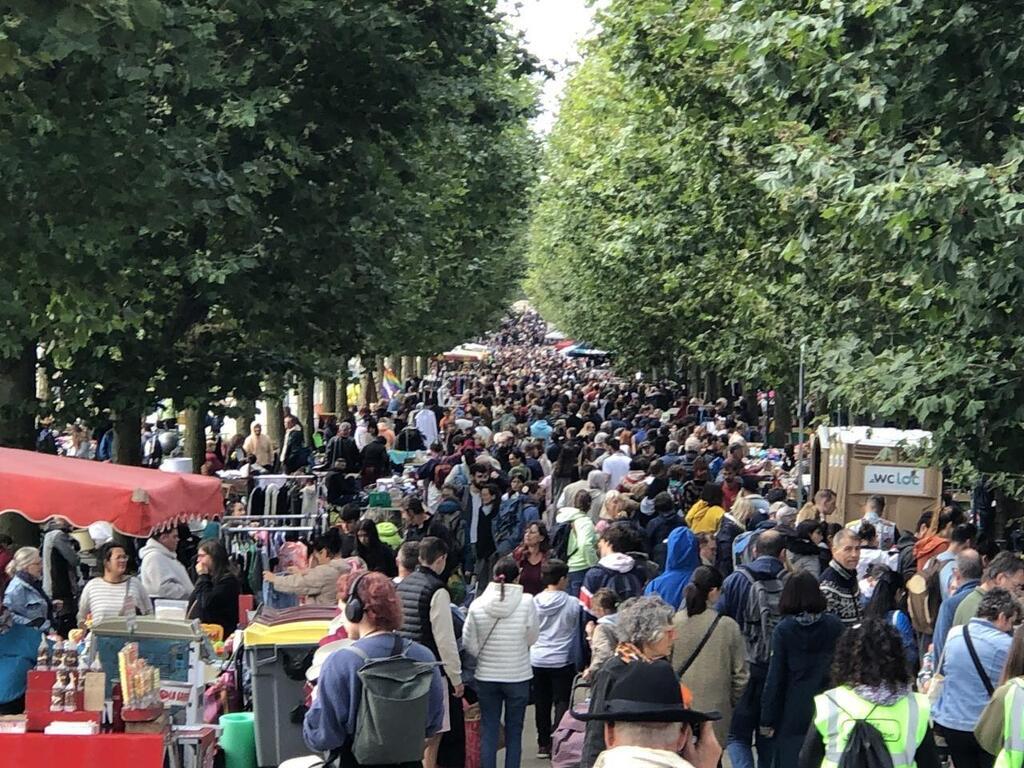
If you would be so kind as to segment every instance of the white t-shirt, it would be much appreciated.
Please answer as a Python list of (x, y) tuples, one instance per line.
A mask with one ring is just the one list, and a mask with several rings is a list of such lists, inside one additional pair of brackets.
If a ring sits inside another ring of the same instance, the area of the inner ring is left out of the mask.
[(630, 457), (620, 451), (609, 456), (602, 464), (601, 469), (609, 475), (608, 489), (617, 489), (622, 481), (628, 473), (631, 461)]
[(78, 614), (78, 622), (83, 624), (87, 616), (91, 614), (94, 623), (107, 618), (152, 613), (152, 604), (140, 578), (132, 576), (127, 582), (112, 584), (100, 577), (92, 579), (86, 584), (80, 599)]

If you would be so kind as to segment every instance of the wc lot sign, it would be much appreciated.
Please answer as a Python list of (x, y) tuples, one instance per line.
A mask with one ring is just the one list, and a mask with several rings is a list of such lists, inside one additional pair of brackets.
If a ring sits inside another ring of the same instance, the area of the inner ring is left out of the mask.
[(863, 487), (865, 493), (873, 493), (887, 495), (897, 495), (920, 496), (925, 495), (925, 470), (918, 467), (868, 464), (864, 468), (864, 478)]

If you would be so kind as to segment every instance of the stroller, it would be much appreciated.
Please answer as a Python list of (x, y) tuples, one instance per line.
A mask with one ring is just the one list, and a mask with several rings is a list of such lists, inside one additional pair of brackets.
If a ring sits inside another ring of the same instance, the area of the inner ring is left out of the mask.
[[(581, 760), (584, 743), (586, 724), (572, 715), (577, 708), (577, 693), (581, 690), (589, 690), (590, 684), (580, 674), (574, 678), (570, 700), (570, 705), (552, 734), (551, 768), (578, 768)], [(584, 712), (589, 706), (589, 694), (580, 703)]]

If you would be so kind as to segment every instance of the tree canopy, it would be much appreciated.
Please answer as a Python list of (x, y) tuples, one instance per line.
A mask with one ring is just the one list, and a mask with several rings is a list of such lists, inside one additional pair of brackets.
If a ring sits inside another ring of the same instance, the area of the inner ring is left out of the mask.
[[(57, 398), (68, 414), (136, 414), (163, 396), (202, 408), (227, 396), (255, 399), (267, 374), (334, 372), (345, 358), (360, 353), (432, 353), (495, 317), (517, 285), (511, 265), (520, 248), (537, 147), (527, 123), (536, 110), (535, 62), (507, 30), (491, 0), (346, 1), (337, 3), (186, 0), (75, 0), (55, 3), (14, 2), (0, 24), (0, 190), (7, 214), (0, 226), (5, 272), (0, 303), (0, 421), (9, 425), (29, 409), (3, 379), (24, 381), (38, 345)], [(0, 440), (25, 442), (9, 428), (0, 430)]]
[(933, 430), (935, 454), (957, 468), (1021, 482), (1024, 399), (1017, 384), (1024, 361), (1022, 326), (1024, 203), (1020, 187), (1022, 97), (1021, 2), (988, 5), (940, 0), (858, 0), (853, 2), (612, 0), (600, 16), (600, 29), (571, 85), (549, 148), (531, 241), (532, 287), (542, 306), (570, 331), (604, 346), (628, 337), (635, 343), (616, 347), (642, 364), (656, 361), (659, 350), (747, 380), (776, 385), (790, 379), (800, 343), (806, 343), (812, 390), (877, 419)]

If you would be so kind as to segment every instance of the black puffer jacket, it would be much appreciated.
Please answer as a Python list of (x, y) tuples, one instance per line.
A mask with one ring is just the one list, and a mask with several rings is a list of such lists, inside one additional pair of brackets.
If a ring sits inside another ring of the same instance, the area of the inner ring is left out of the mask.
[(240, 589), (238, 580), (232, 574), (225, 574), (215, 581), (209, 574), (202, 574), (197, 579), (193, 593), (189, 600), (188, 617), (192, 619), (198, 618), (201, 623), (216, 624), (223, 627), (225, 637), (234, 632), (238, 625), (238, 600)]

